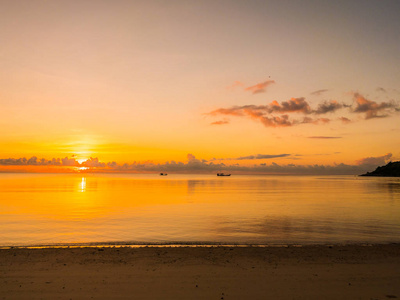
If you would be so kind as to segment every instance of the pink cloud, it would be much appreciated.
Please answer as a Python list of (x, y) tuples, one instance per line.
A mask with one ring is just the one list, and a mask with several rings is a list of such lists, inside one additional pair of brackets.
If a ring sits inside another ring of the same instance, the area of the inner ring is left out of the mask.
[(378, 118), (380, 118), (387, 117), (389, 112), (392, 110), (396, 110), (397, 109), (397, 105), (393, 102), (386, 102), (378, 103), (374, 101), (366, 99), (365, 97), (358, 93), (354, 93), (353, 95), (355, 99), (355, 102), (356, 106), (353, 110), (353, 112), (358, 113), (365, 113), (365, 119)]
[[(326, 124), (332, 121), (330, 118), (313, 118), (309, 115), (323, 115), (329, 113), (334, 113), (339, 110), (347, 108), (353, 113), (361, 113), (365, 114), (365, 119), (377, 118), (382, 117), (387, 117), (391, 113), (400, 111), (399, 107), (394, 101), (377, 103), (377, 102), (367, 99), (358, 93), (352, 93), (356, 101), (351, 105), (333, 100), (325, 101), (319, 104), (316, 109), (313, 109), (304, 97), (292, 98), (288, 100), (279, 102), (275, 100), (265, 105), (251, 105), (235, 106), (228, 108), (219, 108), (209, 113), (209, 115), (227, 115), (241, 117), (246, 117), (260, 122), (267, 127), (284, 127), (302, 124)], [(296, 113), (306, 115), (301, 119), (293, 118), (287, 114)], [(343, 117), (337, 118), (344, 124), (348, 124), (352, 122), (349, 118)], [(218, 125), (227, 124), (228, 122), (217, 121), (211, 124)]]
[(229, 90), (232, 90), (236, 88), (237, 87), (243, 87), (244, 85), (243, 83), (239, 81), (235, 81), (232, 85), (225, 87)]
[(275, 81), (273, 80), (267, 80), (267, 81), (260, 83), (256, 84), (256, 85), (245, 88), (245, 91), (249, 91), (253, 93), (254, 94), (261, 93), (265, 92), (265, 89), (270, 85), (275, 83)]
[(227, 115), (238, 116), (242, 116), (244, 115), (242, 111), (242, 107), (234, 107), (230, 108), (220, 108), (209, 113), (211, 115), (220, 115), (218, 114)]
[[(330, 122), (330, 119), (324, 118), (319, 118), (315, 119), (306, 117), (301, 121), (295, 119), (291, 120), (288, 113), (292, 113), (311, 114), (313, 111), (307, 101), (302, 97), (297, 98), (292, 98), (286, 101), (280, 103), (275, 100), (266, 105), (254, 105), (234, 106), (230, 108), (220, 108), (208, 113), (211, 115), (226, 115), (242, 117), (246, 117), (260, 122), (267, 127), (286, 127), (304, 123), (322, 124)], [(227, 124), (226, 123), (214, 122), (216, 125)]]

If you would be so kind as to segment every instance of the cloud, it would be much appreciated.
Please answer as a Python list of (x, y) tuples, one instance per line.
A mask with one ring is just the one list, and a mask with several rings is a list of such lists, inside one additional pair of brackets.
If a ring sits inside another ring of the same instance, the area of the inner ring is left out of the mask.
[(331, 120), (327, 118), (321, 118), (317, 119), (317, 122), (320, 123), (326, 124), (330, 122)]
[(49, 160), (42, 158), (40, 159), (33, 155), (30, 159), (25, 158), (17, 158), (0, 159), (0, 165), (5, 165), (12, 166), (10, 165), (19, 166), (50, 166), (73, 167), (83, 167), (81, 166), (88, 167), (105, 167), (106, 165), (105, 163), (99, 162), (98, 158), (91, 158), (81, 163), (80, 163), (74, 158), (64, 157), (66, 158), (54, 158)]
[(307, 101), (302, 97), (297, 98), (292, 98), (289, 100), (279, 103), (275, 100), (270, 103), (266, 105), (254, 105), (234, 106), (230, 108), (220, 108), (209, 113), (211, 115), (216, 115), (220, 114), (237, 116), (250, 115), (255, 115), (259, 116), (267, 114), (278, 113), (299, 113), (308, 114), (312, 112), (312, 111)]
[(365, 119), (377, 118), (381, 118), (389, 116), (389, 112), (397, 109), (399, 107), (393, 102), (386, 102), (378, 103), (374, 101), (366, 99), (365, 97), (358, 93), (354, 93), (355, 102), (356, 106), (353, 110), (354, 113), (365, 113)]
[(280, 104), (276, 101), (274, 101), (268, 105), (269, 111), (270, 113), (277, 112), (286, 113), (293, 112), (297, 112), (307, 114), (311, 113), (311, 109), (308, 103), (303, 96), (298, 98), (291, 98), (290, 100), (281, 102), (281, 104)]
[(197, 161), (197, 160), (194, 155), (189, 153), (188, 155), (187, 153), (187, 158), (189, 162), (192, 162)]
[(99, 160), (98, 158), (94, 158), (90, 157), (89, 159), (83, 162), (82, 163), (81, 165), (85, 167), (89, 167), (104, 168), (106, 165), (106, 163), (99, 162)]
[(6, 159), (0, 159), (0, 165), (27, 165), (27, 159), (25, 158), (17, 158), (19, 159), (12, 158), (8, 158)]
[(311, 136), (307, 138), (314, 139), (338, 139), (343, 137), (329, 136)]
[(50, 160), (44, 159), (45, 158), (39, 159), (35, 156), (32, 157), (28, 159), (24, 157), (25, 158), (16, 158), (0, 159), (0, 165), (4, 165), (11, 166), (11, 165), (18, 166), (24, 166), (22, 165), (29, 166), (59, 166), (63, 165), (62, 159), (58, 158), (54, 158)]
[(229, 124), (229, 120), (223, 119), (225, 120), (216, 121), (211, 123), (211, 125), (222, 125)]
[(235, 106), (231, 108), (220, 108), (209, 113), (211, 115), (216, 115), (220, 114), (225, 115), (239, 116), (243, 116), (244, 114), (242, 110), (243, 110), (244, 106), (240, 107), (241, 106)]
[[(230, 165), (223, 163), (214, 163), (213, 161), (199, 160), (193, 154), (188, 154), (188, 160), (186, 163), (173, 161), (162, 164), (157, 164), (149, 163), (145, 164), (141, 163), (126, 164), (122, 166), (118, 166), (110, 171), (158, 172), (163, 171), (167, 172), (186, 173), (198, 173), (229, 172), (261, 174), (293, 174), (316, 175), (353, 175), (362, 174), (371, 170), (383, 162), (379, 160), (373, 161), (362, 161), (353, 165), (348, 165), (343, 163), (331, 165), (297, 165), (292, 163), (281, 165), (275, 162), (271, 162), (270, 164), (262, 163), (249, 166), (244, 166), (236, 163)], [(267, 155), (260, 154), (231, 159), (218, 159), (221, 160), (251, 160), (262, 159), (262, 157), (273, 159), (275, 155), (276, 158), (288, 156), (290, 154)], [(388, 157), (386, 154), (384, 157)]]
[(380, 87), (379, 86), (376, 90), (379, 92), (387, 93), (387, 92), (384, 88)]
[(285, 127), (294, 125), (294, 122), (293, 122), (289, 120), (289, 117), (286, 113), (285, 115), (269, 117), (263, 116), (257, 118), (255, 117), (252, 118), (259, 119), (265, 127)]
[(315, 119), (308, 117), (304, 117), (301, 123), (306, 124), (326, 124), (330, 122), (330, 119), (326, 118), (319, 118)]
[[(249, 166), (236, 163), (231, 165), (223, 163), (216, 163), (202, 159), (198, 159), (192, 154), (187, 154), (187, 162), (179, 162), (171, 161), (159, 164), (156, 164), (150, 161), (142, 162), (135, 162), (131, 164), (126, 163), (121, 165), (115, 162), (101, 162), (96, 158), (91, 158), (81, 164), (77, 163), (76, 167), (85, 166), (90, 169), (79, 171), (84, 172), (123, 172), (146, 173), (171, 172), (174, 173), (204, 173), (211, 174), (215, 172), (231, 172), (261, 174), (286, 174), (333, 175), (342, 175), (346, 174), (351, 175), (361, 174), (372, 170), (376, 167), (385, 164), (392, 156), (391, 152), (383, 156), (362, 158), (353, 165), (348, 165), (343, 163), (331, 165), (300, 165), (292, 164), (280, 165), (275, 162), (271, 162), (270, 164), (262, 163)], [(16, 158), (0, 159), (0, 165), (30, 165), (38, 167), (51, 165), (63, 167), (69, 167), (62, 164), (62, 159), (51, 159), (53, 160), (39, 159), (35, 156), (30, 159), (22, 158), (14, 159)], [(292, 156), (285, 153), (276, 155), (266, 154), (261, 154), (239, 157), (234, 160), (246, 160), (271, 159)], [(70, 164), (73, 162), (69, 159), (65, 161)], [(228, 161), (234, 159), (224, 159)]]
[(341, 120), (343, 124), (348, 124), (352, 122), (351, 120), (345, 117), (340, 117), (339, 120)]
[[(351, 105), (333, 100), (325, 101), (319, 104), (316, 109), (312, 109), (310, 105), (304, 97), (292, 98), (286, 101), (279, 102), (275, 100), (265, 105), (251, 105), (235, 106), (228, 108), (219, 108), (207, 114), (212, 116), (225, 115), (249, 118), (257, 121), (268, 127), (288, 127), (303, 124), (326, 124), (332, 121), (328, 118), (313, 118), (308, 116), (312, 114), (317, 115), (321, 115), (329, 113), (334, 113), (341, 109), (348, 108), (351, 113), (364, 113), (366, 120), (373, 118), (381, 118), (389, 116), (391, 113), (400, 111), (400, 106), (393, 101), (377, 103), (377, 102), (367, 99), (359, 93), (353, 93), (354, 101), (353, 105)], [(344, 124), (348, 124), (352, 122), (348, 117), (339, 117), (338, 119)], [(211, 125), (216, 125), (229, 124), (228, 120), (212, 122)], [(293, 113), (306, 115), (302, 118), (294, 118), (289, 114)]]
[(323, 93), (327, 92), (329, 90), (327, 89), (321, 89), (310, 93), (311, 95), (315, 95), (318, 96), (322, 94)]
[(253, 155), (240, 157), (231, 159), (228, 160), (250, 160), (267, 159), (278, 158), (283, 157), (287, 157), (291, 155), (289, 154), (278, 154), (274, 155), (266, 154), (256, 154), (258, 155)]
[(386, 155), (375, 157), (369, 157), (363, 158), (357, 161), (357, 165), (365, 165), (378, 166), (385, 165), (392, 156), (392, 153), (387, 153)]
[[(275, 100), (266, 105), (254, 105), (234, 106), (230, 108), (220, 108), (210, 112), (209, 115), (227, 115), (241, 117), (246, 117), (260, 122), (267, 127), (287, 127), (295, 125), (308, 123), (317, 124), (325, 124), (330, 122), (330, 119), (326, 118), (320, 118), (314, 119), (309, 117), (305, 117), (301, 120), (295, 119), (291, 120), (288, 113), (298, 113), (307, 115), (316, 112), (310, 106), (303, 96), (298, 98), (290, 98), (292, 99), (280, 103)], [(332, 101), (321, 104), (317, 110), (321, 113), (336, 109), (339, 104), (335, 101)]]
[(64, 166), (78, 166), (79, 164), (79, 162), (74, 159), (76, 158), (70, 158), (66, 157), (62, 159), (61, 159), (63, 167)]
[(112, 168), (117, 168), (118, 166), (118, 165), (114, 160), (113, 162), (109, 162), (107, 163), (107, 167)]
[(313, 111), (316, 114), (321, 114), (332, 113), (342, 108), (343, 108), (343, 104), (341, 104), (334, 100), (330, 100), (332, 101), (324, 101), (324, 102), (319, 104), (317, 109)]
[(275, 83), (275, 81), (273, 80), (267, 80), (267, 81), (260, 83), (256, 84), (256, 85), (245, 88), (245, 91), (249, 91), (253, 93), (254, 94), (260, 93), (264, 93), (266, 88), (270, 85)]
[(235, 81), (232, 85), (225, 87), (229, 90), (232, 90), (236, 88), (237, 87), (243, 87), (244, 85), (243, 83), (239, 81)]

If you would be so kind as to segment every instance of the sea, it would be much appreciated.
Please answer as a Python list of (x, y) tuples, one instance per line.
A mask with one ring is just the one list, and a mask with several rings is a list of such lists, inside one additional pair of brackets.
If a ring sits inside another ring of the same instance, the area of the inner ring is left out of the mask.
[(0, 173), (0, 247), (22, 246), (26, 247), (84, 245), (272, 245), (357, 244), (400, 243), (400, 178), (388, 178), (345, 176), (284, 176), (262, 175), (233, 175), (229, 177), (220, 177), (215, 174), (205, 175), (170, 174), (163, 176), (156, 174), (54, 174)]

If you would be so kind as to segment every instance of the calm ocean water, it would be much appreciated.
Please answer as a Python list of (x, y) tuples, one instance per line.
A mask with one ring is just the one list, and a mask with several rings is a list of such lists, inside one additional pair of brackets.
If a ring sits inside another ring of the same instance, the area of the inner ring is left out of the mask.
[(162, 177), (158, 175), (92, 174), (0, 174), (0, 246), (19, 246), (76, 243), (183, 243), (272, 244), (381, 243), (400, 242), (400, 179), (345, 176), (260, 176), (234, 175), (230, 177), (218, 177), (214, 175), (170, 175)]

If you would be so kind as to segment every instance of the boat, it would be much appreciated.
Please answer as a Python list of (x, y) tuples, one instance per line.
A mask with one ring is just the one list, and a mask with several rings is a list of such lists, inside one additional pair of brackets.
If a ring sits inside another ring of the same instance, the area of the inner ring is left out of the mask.
[(217, 176), (231, 176), (231, 174), (219, 173), (217, 173)]
[(167, 176), (169, 174), (165, 173), (160, 173), (160, 176)]

